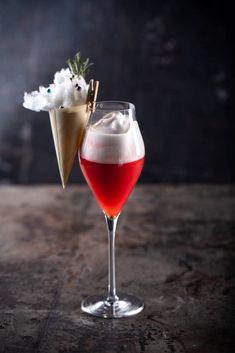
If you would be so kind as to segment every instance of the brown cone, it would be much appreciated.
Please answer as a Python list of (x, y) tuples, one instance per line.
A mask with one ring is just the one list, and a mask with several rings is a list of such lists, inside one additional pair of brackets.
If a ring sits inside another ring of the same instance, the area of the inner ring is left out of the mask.
[(89, 114), (87, 110), (87, 105), (83, 105), (81, 106), (68, 108), (56, 109), (50, 110), (49, 113), (51, 126), (54, 142), (57, 157), (58, 165), (62, 183), (63, 188), (65, 188), (69, 176), (74, 162), (75, 157), (78, 151), (79, 147), (81, 143), (84, 130)]

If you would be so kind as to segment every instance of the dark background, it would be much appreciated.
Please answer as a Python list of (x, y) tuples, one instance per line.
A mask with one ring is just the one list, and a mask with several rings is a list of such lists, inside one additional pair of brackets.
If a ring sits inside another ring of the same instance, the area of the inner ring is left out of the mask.
[[(0, 183), (52, 183), (60, 181), (50, 128), (48, 114), (44, 112), (38, 113), (27, 110), (22, 107), (23, 92), (37, 89), (40, 84), (46, 85), (52, 81), (54, 72), (65, 66), (66, 60), (80, 50), (85, 57), (90, 57), (95, 64), (88, 79), (93, 77), (101, 81), (98, 100), (124, 100), (133, 102), (136, 106), (138, 119), (146, 145), (146, 163), (141, 178), (141, 182), (234, 182), (235, 176), (233, 165), (234, 145), (233, 131), (234, 125), (232, 50), (232, 11), (226, 2), (218, 4), (213, 1), (177, 1), (173, 0), (155, 1), (94, 0), (20, 1), (14, 0), (4, 1), (0, 0), (0, 9)], [(81, 181), (82, 176), (76, 163), (70, 181), (74, 182)]]

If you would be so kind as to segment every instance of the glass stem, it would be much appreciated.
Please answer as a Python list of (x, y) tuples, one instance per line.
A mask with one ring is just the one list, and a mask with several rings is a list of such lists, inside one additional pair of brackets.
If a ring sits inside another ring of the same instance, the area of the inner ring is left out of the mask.
[(113, 303), (118, 300), (118, 296), (116, 294), (116, 288), (115, 267), (115, 238), (117, 222), (119, 217), (119, 215), (115, 217), (112, 218), (108, 217), (105, 213), (105, 217), (108, 233), (108, 294), (107, 301), (112, 304)]

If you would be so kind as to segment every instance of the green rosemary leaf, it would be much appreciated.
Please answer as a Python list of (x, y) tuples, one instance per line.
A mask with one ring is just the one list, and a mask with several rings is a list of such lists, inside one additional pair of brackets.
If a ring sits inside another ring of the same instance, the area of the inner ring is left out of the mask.
[(72, 60), (70, 59), (67, 60), (67, 63), (72, 74), (72, 77), (77, 76), (77, 77), (81, 76), (85, 77), (85, 76), (89, 70), (88, 71), (89, 67), (93, 65), (93, 63), (89, 63), (90, 59), (88, 58), (84, 61), (82, 61), (81, 55), (79, 51)]

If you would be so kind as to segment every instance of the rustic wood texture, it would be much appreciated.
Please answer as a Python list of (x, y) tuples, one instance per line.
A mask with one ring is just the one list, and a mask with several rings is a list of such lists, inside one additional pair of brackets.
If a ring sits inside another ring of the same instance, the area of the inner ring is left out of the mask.
[(120, 218), (117, 237), (117, 276), (118, 290), (138, 295), (144, 299), (146, 307), (140, 315), (128, 319), (108, 320), (90, 317), (80, 312), (80, 302), (86, 295), (105, 292), (107, 283), (107, 237), (103, 216), (86, 186), (69, 187), (64, 191), (59, 187), (0, 187), (0, 353), (56, 353), (60, 352), (145, 353), (231, 353), (235, 326), (232, 305), (235, 286), (235, 267), (232, 261), (235, 249), (232, 236), (234, 232), (235, 186), (181, 186), (147, 185), (136, 188)]

